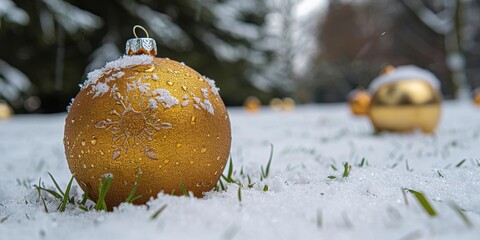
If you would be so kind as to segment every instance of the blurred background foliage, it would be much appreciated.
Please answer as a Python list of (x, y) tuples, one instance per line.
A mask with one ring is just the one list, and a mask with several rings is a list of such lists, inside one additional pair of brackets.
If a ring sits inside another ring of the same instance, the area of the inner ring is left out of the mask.
[(386, 0), (382, 1), (298, 0), (117, 0), (91, 1), (68, 0), (0, 0), (0, 100), (5, 100), (18, 112), (30, 112), (47, 113), (64, 111), (71, 98), (75, 96), (87, 73), (122, 55), (126, 39), (133, 38), (132, 27), (136, 24), (143, 25), (158, 44), (158, 57), (165, 57), (184, 62), (201, 73), (216, 80), (226, 105), (241, 105), (247, 96), (257, 96), (264, 104), (273, 97), (292, 97), (300, 102), (332, 102), (343, 101), (348, 92), (357, 87), (368, 87), (369, 82), (387, 65), (413, 64), (434, 72), (442, 83), (442, 90), (446, 98), (456, 98), (463, 91), (480, 86), (480, 0)]

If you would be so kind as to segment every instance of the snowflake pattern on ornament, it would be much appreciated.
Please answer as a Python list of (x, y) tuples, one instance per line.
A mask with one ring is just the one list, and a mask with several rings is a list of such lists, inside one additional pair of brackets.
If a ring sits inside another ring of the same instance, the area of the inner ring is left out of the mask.
[[(110, 113), (114, 119), (108, 118), (100, 121), (95, 124), (95, 128), (109, 130), (113, 135), (113, 140), (116, 144), (112, 146), (114, 150), (112, 154), (112, 160), (118, 159), (123, 153), (127, 153), (130, 148), (141, 147), (141, 151), (150, 159), (157, 160), (158, 158), (157, 154), (153, 148), (147, 143), (153, 140), (153, 135), (162, 129), (172, 129), (172, 124), (164, 122), (156, 118), (150, 107), (148, 113), (146, 113), (134, 109), (131, 104), (126, 104), (123, 96), (118, 92), (113, 89), (112, 92), (112, 97), (117, 102), (115, 103), (123, 108), (121, 113), (114, 109), (110, 111)], [(133, 143), (130, 142), (132, 138)]]

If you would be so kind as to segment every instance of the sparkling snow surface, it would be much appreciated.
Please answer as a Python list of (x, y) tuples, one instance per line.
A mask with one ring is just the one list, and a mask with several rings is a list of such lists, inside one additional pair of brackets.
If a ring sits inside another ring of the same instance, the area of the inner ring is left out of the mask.
[[(441, 123), (435, 135), (411, 134), (383, 134), (375, 136), (367, 119), (352, 117), (345, 104), (300, 106), (294, 112), (275, 112), (264, 108), (257, 114), (250, 114), (239, 108), (230, 109), (233, 135), (232, 154), (237, 178), (242, 164), (244, 173), (250, 175), (255, 184), (251, 189), (244, 186), (239, 203), (237, 185), (231, 184), (226, 192), (210, 192), (202, 199), (171, 196), (160, 194), (146, 206), (121, 205), (112, 212), (84, 212), (77, 208), (68, 207), (64, 213), (56, 212), (57, 200), (46, 198), (50, 213), (45, 213), (32, 186), (41, 177), (47, 188), (55, 187), (46, 174), (51, 172), (64, 189), (70, 176), (62, 144), (65, 115), (35, 116), (16, 116), (12, 119), (0, 122), (0, 239), (47, 239), (51, 240), (78, 239), (263, 239), (478, 239), (480, 233), (480, 109), (469, 103), (446, 102)], [(411, 193), (407, 193), (407, 205), (402, 192), (403, 187), (423, 192), (438, 213), (436, 217), (429, 217)], [(267, 164), (271, 143), (275, 146), (269, 178), (260, 183), (260, 166)], [(461, 206), (475, 227), (469, 228), (449, 205), (450, 200)], [(342, 180), (343, 162), (352, 164), (350, 175)], [(151, 216), (166, 203), (166, 209), (152, 221)], [(359, 167), (362, 157), (369, 161), (367, 166)], [(81, 190), (75, 186), (76, 198), (80, 196)], [(266, 183), (269, 189), (266, 193), (262, 190)], [(327, 176), (337, 176), (332, 180)], [(456, 167), (464, 159), (464, 163)]]

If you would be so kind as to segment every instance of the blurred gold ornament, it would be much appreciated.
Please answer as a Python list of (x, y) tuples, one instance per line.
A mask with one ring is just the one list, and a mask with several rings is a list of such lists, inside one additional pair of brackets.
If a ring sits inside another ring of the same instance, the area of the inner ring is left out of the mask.
[(371, 98), (369, 94), (366, 90), (362, 89), (357, 89), (350, 92), (347, 97), (348, 103), (350, 107), (351, 112), (355, 115), (359, 116), (362, 115), (366, 115), (368, 111), (368, 109), (370, 105)]
[(290, 111), (294, 110), (295, 106), (295, 101), (291, 98), (286, 97), (288, 98), (283, 98), (282, 105), (282, 109), (285, 111)]
[(260, 100), (256, 97), (254, 96), (251, 96), (247, 97), (244, 103), (244, 107), (247, 111), (252, 112), (256, 112), (260, 110), (261, 104)]
[(368, 114), (374, 127), (377, 132), (382, 131), (408, 132), (419, 128), (426, 133), (432, 133), (435, 129), (440, 118), (442, 97), (439, 91), (439, 81), (434, 75), (427, 71), (413, 66), (405, 66), (399, 68), (389, 74), (381, 76), (372, 82), (370, 89), (372, 96), (371, 102)]
[(283, 101), (281, 99), (277, 98), (273, 98), (271, 99), (269, 104), (272, 109), (276, 111), (278, 111), (282, 110)]
[(155, 41), (147, 36), (147, 38), (136, 38), (128, 40), (126, 51), (128, 55), (109, 63), (104, 68), (88, 73), (88, 79), (71, 105), (66, 121), (64, 142), (66, 155), (70, 169), (82, 189), (94, 200), (98, 198), (100, 181), (107, 174), (113, 177), (112, 185), (106, 197), (106, 202), (109, 207), (117, 206), (127, 198), (137, 179), (137, 173), (141, 172), (137, 194), (142, 196), (136, 203), (144, 203), (162, 191), (166, 193), (182, 194), (182, 184), (196, 196), (201, 197), (203, 192), (209, 191), (214, 187), (222, 173), (230, 151), (231, 133), (229, 117), (224, 104), (213, 81), (203, 76), (184, 64), (165, 58), (155, 58), (156, 52)]
[(9, 106), (7, 103), (1, 102), (0, 103), (0, 120), (2, 119), (6, 119), (10, 118), (13, 113), (13, 111)]
[(476, 88), (473, 92), (473, 100), (476, 105), (480, 106), (480, 88)]

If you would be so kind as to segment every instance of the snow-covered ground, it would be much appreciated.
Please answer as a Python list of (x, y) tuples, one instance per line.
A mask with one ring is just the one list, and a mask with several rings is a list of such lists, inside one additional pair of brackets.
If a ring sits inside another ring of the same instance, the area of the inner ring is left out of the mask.
[[(250, 114), (239, 108), (230, 109), (233, 134), (232, 154), (236, 178), (241, 178), (240, 171), (242, 165), (244, 175), (249, 174), (254, 184), (253, 188), (242, 187), (240, 203), (237, 184), (230, 184), (227, 191), (210, 192), (202, 199), (172, 196), (160, 194), (146, 206), (121, 205), (112, 212), (84, 212), (77, 207), (68, 207), (64, 213), (56, 212), (57, 200), (47, 198), (47, 204), (50, 212), (46, 214), (33, 186), (41, 178), (47, 188), (54, 187), (47, 174), (52, 173), (63, 188), (70, 177), (62, 146), (64, 114), (45, 116), (18, 116), (0, 123), (0, 239), (220, 239), (478, 239), (480, 235), (480, 109), (469, 103), (446, 102), (440, 124), (435, 135), (411, 134), (389, 134), (373, 135), (368, 119), (352, 117), (345, 104), (302, 106), (291, 112), (274, 112), (266, 108), (256, 114)], [(424, 193), (438, 215), (430, 218), (412, 193), (404, 193), (403, 187)], [(260, 167), (266, 165), (270, 152), (270, 142), (274, 147), (270, 176), (264, 181), (260, 181)], [(474, 225), (470, 228), (451, 205), (453, 201)], [(342, 178), (345, 161), (352, 166), (348, 177)], [(165, 210), (152, 221), (151, 216), (165, 204)], [(81, 189), (74, 187), (78, 197)], [(268, 185), (268, 191), (263, 191), (264, 185)]]

